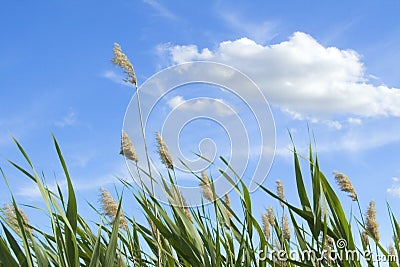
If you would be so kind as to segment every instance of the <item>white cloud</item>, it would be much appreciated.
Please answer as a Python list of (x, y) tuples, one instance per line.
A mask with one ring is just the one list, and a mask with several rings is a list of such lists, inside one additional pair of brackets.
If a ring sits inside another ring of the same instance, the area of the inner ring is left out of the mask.
[(175, 96), (168, 101), (168, 105), (173, 109), (178, 109), (182, 111), (186, 111), (197, 112), (206, 111), (211, 114), (211, 113), (216, 114), (222, 117), (229, 116), (235, 114), (234, 110), (223, 100), (221, 99), (201, 98), (185, 100), (182, 96)]
[(362, 120), (358, 118), (353, 118), (351, 117), (347, 119), (347, 121), (349, 124), (360, 125), (362, 124)]
[(212, 52), (207, 47), (200, 51), (196, 45), (182, 46), (171, 46), (167, 48), (173, 63), (180, 63), (195, 60), (209, 60), (224, 63), (237, 68), (252, 78), (260, 87), (269, 102), (285, 111), (291, 111), (299, 118), (305, 118), (309, 117), (322, 119), (326, 119), (336, 115), (345, 115), (356, 117), (400, 116), (400, 88), (390, 88), (384, 85), (376, 86), (368, 82), (368, 77), (358, 54), (352, 50), (342, 50), (335, 47), (324, 47), (309, 35), (301, 32), (296, 32), (286, 41), (273, 45), (263, 46), (247, 38), (223, 42)]

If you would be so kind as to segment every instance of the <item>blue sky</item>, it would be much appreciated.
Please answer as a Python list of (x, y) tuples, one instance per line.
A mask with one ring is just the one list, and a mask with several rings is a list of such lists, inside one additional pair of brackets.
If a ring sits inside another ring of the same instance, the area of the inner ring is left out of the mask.
[[(66, 158), (81, 201), (80, 210), (91, 213), (84, 200), (97, 202), (98, 187), (103, 186), (112, 189), (116, 176), (125, 176), (127, 172), (123, 158), (119, 156), (120, 136), (125, 111), (133, 94), (134, 89), (121, 83), (121, 72), (111, 64), (113, 42), (119, 42), (133, 63), (140, 84), (165, 67), (190, 60), (210, 60), (230, 65), (241, 71), (257, 83), (270, 104), (276, 125), (276, 157), (265, 185), (272, 187), (278, 178), (285, 182), (288, 199), (296, 203), (292, 163), (288, 147), (290, 140), (286, 129), (292, 131), (298, 149), (304, 152), (309, 139), (307, 124), (315, 134), (322, 169), (333, 183), (332, 172), (336, 170), (348, 174), (356, 188), (363, 208), (372, 198), (377, 202), (378, 220), (387, 226), (386, 200), (390, 203), (396, 214), (400, 214), (400, 172), (398, 151), (400, 147), (400, 50), (399, 1), (344, 1), (306, 2), (240, 1), (210, 1), (194, 2), (145, 0), (141, 1), (42, 1), (30, 2), (8, 1), (3, 3), (0, 12), (0, 59), (0, 162), (20, 203), (39, 204), (37, 193), (30, 182), (8, 166), (6, 159), (23, 162), (11, 140), (10, 133), (18, 139), (31, 156), (38, 170), (43, 171), (49, 184), (54, 184), (55, 177), (62, 184), (62, 175), (50, 137), (51, 131), (55, 134)], [(277, 205), (258, 190), (253, 195), (256, 201), (255, 212), (261, 212), (267, 205)], [(2, 181), (0, 187), (0, 202), (9, 201), (10, 197)], [(185, 93), (172, 95), (164, 103), (195, 96)], [(391, 238), (387, 228), (380, 227), (385, 240)], [(349, 213), (352, 203), (340, 192)], [(189, 146), (189, 128), (183, 142)], [(213, 98), (223, 98), (223, 93), (214, 93)], [(140, 214), (139, 207), (131, 206), (131, 210)], [(196, 130), (192, 130), (193, 138), (205, 138), (195, 136)], [(197, 102), (199, 108), (205, 103)]]

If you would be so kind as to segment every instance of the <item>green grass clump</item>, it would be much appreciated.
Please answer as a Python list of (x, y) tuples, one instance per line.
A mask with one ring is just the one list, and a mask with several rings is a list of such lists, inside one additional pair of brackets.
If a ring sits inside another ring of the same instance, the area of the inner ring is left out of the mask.
[[(253, 214), (251, 198), (247, 188), (237, 175), (231, 177), (220, 168), (221, 175), (231, 183), (240, 200), (240, 211), (233, 210), (228, 196), (221, 198), (216, 197), (211, 177), (205, 175), (198, 177), (207, 188), (205, 195), (214, 200), (211, 205), (202, 205), (198, 207), (186, 207), (184, 199), (173, 182), (173, 174), (171, 168), (165, 168), (169, 171), (171, 187), (164, 181), (164, 188), (170, 204), (165, 206), (155, 198), (151, 189), (143, 187), (139, 190), (131, 183), (125, 180), (120, 180), (129, 197), (136, 200), (147, 220), (145, 224), (122, 212), (122, 196), (116, 201), (106, 189), (101, 190), (102, 204), (98, 223), (93, 226), (87, 225), (87, 220), (79, 214), (73, 186), (63, 157), (56, 139), (52, 137), (68, 186), (68, 196), (63, 196), (61, 189), (57, 186), (57, 192), (51, 191), (38, 174), (26, 153), (18, 142), (14, 141), (30, 167), (26, 169), (11, 161), (12, 165), (29, 178), (34, 181), (41, 193), (51, 225), (52, 231), (46, 232), (31, 225), (23, 210), (19, 208), (11, 191), (11, 204), (3, 209), (0, 218), (3, 233), (0, 237), (0, 266), (264, 266), (350, 266), (379, 265), (362, 252), (368, 250), (390, 259), (389, 266), (398, 266), (397, 258), (399, 247), (397, 242), (400, 230), (397, 220), (389, 208), (389, 212), (393, 227), (394, 244), (387, 251), (376, 236), (375, 220), (374, 208), (369, 208), (364, 222), (363, 216), (347, 218), (340, 200), (323, 173), (319, 169), (318, 159), (311, 151), (308, 159), (312, 189), (307, 194), (297, 152), (294, 149), (294, 174), (301, 206), (297, 208), (285, 200), (283, 190), (283, 183), (278, 183), (277, 194), (260, 184), (261, 189), (268, 195), (282, 203), (285, 214), (280, 217), (270, 208), (265, 214)], [(347, 250), (361, 252), (351, 261), (347, 260), (344, 256)], [(311, 256), (307, 258), (291, 258), (295, 250), (298, 256), (307, 251)], [(352, 218), (357, 219), (357, 226), (354, 230), (350, 222)], [(346, 240), (346, 247), (339, 247), (339, 240)], [(342, 256), (330, 257), (327, 252), (332, 252)], [(144, 171), (139, 169), (142, 175), (149, 175)], [(227, 164), (228, 169), (234, 170)], [(2, 173), (6, 182), (6, 175)], [(290, 259), (282, 261), (286, 257)]]

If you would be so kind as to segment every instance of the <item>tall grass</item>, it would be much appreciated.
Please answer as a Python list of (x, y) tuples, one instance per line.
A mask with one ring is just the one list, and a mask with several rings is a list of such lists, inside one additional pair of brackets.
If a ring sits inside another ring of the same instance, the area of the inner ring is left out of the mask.
[[(231, 203), (229, 195), (221, 199), (216, 195), (212, 177), (203, 172), (200, 176), (193, 174), (199, 181), (205, 199), (210, 200), (212, 204), (189, 208), (174, 181), (173, 161), (169, 159), (167, 146), (158, 133), (157, 138), (160, 155), (169, 176), (161, 178), (170, 205), (163, 205), (154, 195), (153, 183), (149, 189), (142, 182), (140, 189), (127, 180), (119, 180), (125, 190), (117, 200), (105, 189), (101, 189), (102, 207), (90, 204), (99, 213), (98, 222), (90, 226), (85, 217), (79, 214), (73, 184), (60, 148), (54, 136), (52, 138), (67, 184), (67, 193), (65, 197), (59, 185), (55, 191), (49, 189), (19, 142), (14, 139), (15, 144), (27, 163), (27, 169), (12, 161), (8, 162), (36, 184), (46, 208), (44, 212), (49, 219), (52, 231), (45, 231), (30, 224), (23, 210), (19, 207), (8, 182), (6, 174), (0, 171), (10, 192), (10, 204), (5, 206), (0, 214), (1, 231), (0, 240), (0, 266), (8, 267), (19, 266), (174, 266), (367, 266), (378, 266), (374, 256), (378, 255), (387, 257), (389, 266), (398, 266), (400, 226), (389, 205), (388, 210), (393, 232), (393, 246), (386, 248), (380, 242), (373, 204), (369, 207), (364, 219), (357, 195), (349, 179), (342, 174), (335, 174), (339, 189), (350, 194), (350, 200), (358, 203), (359, 213), (346, 216), (342, 203), (334, 189), (319, 167), (318, 157), (310, 144), (308, 157), (302, 157), (293, 149), (293, 174), (300, 205), (296, 206), (286, 201), (283, 185), (279, 180), (276, 191), (259, 185), (266, 196), (276, 200), (281, 204), (282, 212), (277, 212), (270, 208), (262, 214), (254, 214), (252, 199), (246, 186), (225, 159), (220, 159), (226, 164), (219, 169), (223, 178), (230, 182), (234, 190), (230, 194), (238, 195), (239, 203)], [(147, 221), (141, 222), (123, 211), (122, 198), (136, 201)], [(129, 160), (137, 161), (137, 155), (127, 133), (122, 133), (122, 154)], [(301, 157), (307, 163), (311, 187), (307, 189), (300, 163)], [(147, 179), (156, 182), (149, 170), (143, 170), (137, 165), (137, 175), (140, 181)], [(127, 81), (136, 84), (136, 77), (128, 59)], [(119, 47), (120, 59), (127, 59)], [(351, 223), (353, 219), (357, 222), (356, 227)], [(143, 142), (148, 142), (143, 134)]]

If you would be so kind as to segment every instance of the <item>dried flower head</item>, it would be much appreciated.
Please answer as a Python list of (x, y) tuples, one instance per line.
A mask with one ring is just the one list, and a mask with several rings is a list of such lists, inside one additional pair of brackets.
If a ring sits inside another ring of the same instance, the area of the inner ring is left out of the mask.
[(289, 226), (289, 222), (288, 218), (286, 214), (285, 213), (282, 217), (282, 233), (283, 237), (287, 240), (290, 240), (291, 235)]
[(269, 239), (270, 237), (270, 225), (268, 217), (268, 214), (267, 213), (263, 213), (262, 215), (263, 231), (266, 238)]
[[(109, 191), (101, 187), (100, 192), (101, 190), (101, 195), (102, 209), (104, 213), (111, 221), (111, 223), (114, 223), (118, 210), (118, 204), (112, 196)], [(128, 229), (128, 225), (123, 212), (121, 208), (119, 218), (119, 227), (127, 231)]]
[(278, 253), (273, 253), (272, 256), (273, 266), (277, 266), (286, 267), (287, 265), (287, 259), (286, 259), (283, 257), (278, 256), (281, 251), (283, 251), (283, 247), (281, 245), (276, 238), (273, 243), (274, 243), (275, 247), (275, 252), (277, 252)]
[(205, 171), (202, 171), (201, 176), (202, 174), (202, 178), (199, 185), (200, 185), (201, 189), (202, 189), (203, 197), (212, 202), (215, 200), (210, 179), (208, 177)]
[(114, 64), (122, 68), (128, 76), (129, 77), (123, 80), (130, 83), (131, 83), (135, 85), (137, 84), (136, 76), (134, 70), (134, 69), (130, 61), (127, 56), (123, 53), (121, 48), (119, 44), (118, 43), (114, 43), (114, 47), (113, 51), (114, 53), (114, 57), (112, 61), (113, 63)]
[(186, 200), (183, 195), (181, 191), (179, 190), (174, 186), (173, 186), (171, 190), (172, 190), (174, 198), (175, 203), (174, 204), (179, 206), (179, 207), (183, 208), (184, 213), (189, 220), (193, 223), (193, 220), (190, 212), (188, 207), (189, 207)]
[[(22, 235), (18, 222), (17, 215), (16, 211), (13, 205), (7, 204), (5, 204), (3, 209), (2, 212), (5, 216), (8, 222), (11, 227), (18, 235)], [(23, 225), (24, 225), (24, 232), (30, 236), (32, 235), (32, 230), (30, 227), (29, 219), (28, 218), (24, 211), (20, 208), (18, 208), (18, 212), (22, 220)]]
[(358, 200), (356, 192), (350, 180), (345, 174), (337, 172), (334, 172), (335, 178), (336, 181), (339, 186), (341, 191), (348, 193), (353, 202)]
[(170, 153), (169, 154), (168, 146), (167, 146), (159, 132), (156, 133), (156, 137), (158, 148), (158, 152), (160, 156), (162, 163), (168, 168), (172, 170), (174, 169), (174, 166), (172, 157)]
[(378, 229), (379, 225), (376, 220), (376, 215), (375, 202), (373, 201), (371, 201), (368, 208), (366, 215), (366, 227), (372, 237), (377, 241), (381, 240), (380, 239), (379, 231)]
[(275, 226), (275, 216), (274, 211), (271, 205), (267, 210), (267, 214), (269, 223), (271, 226)]
[(120, 154), (125, 156), (128, 159), (133, 161), (137, 163), (138, 161), (138, 159), (135, 148), (134, 147), (128, 134), (124, 131), (122, 131), (121, 144), (121, 149)]
[(364, 230), (361, 234), (361, 236), (362, 242), (366, 245), (364, 246), (369, 246), (369, 237), (367, 232), (365, 231)]
[(332, 257), (331, 253), (333, 248), (334, 248), (334, 239), (332, 237), (328, 236), (326, 236), (324, 244), (324, 249), (326, 256), (325, 256), (327, 260), (330, 265), (332, 264)]
[[(283, 200), (285, 199), (284, 190), (284, 183), (283, 185), (282, 181), (278, 180), (276, 181), (277, 187), (277, 193), (280, 199)], [(283, 208), (284, 207), (284, 203), (281, 201), (280, 200), (280, 204)]]
[[(226, 205), (230, 208), (231, 206), (231, 204), (229, 196), (226, 192), (224, 195), (224, 197)], [(233, 218), (232, 217), (232, 216), (231, 212), (227, 209), (226, 208), (226, 212), (227, 214), (229, 219)]]
[(389, 255), (396, 256), (396, 251), (394, 246), (393, 243), (390, 243), (388, 249)]

